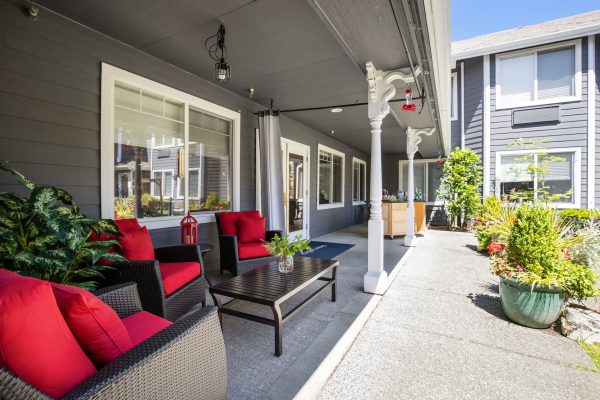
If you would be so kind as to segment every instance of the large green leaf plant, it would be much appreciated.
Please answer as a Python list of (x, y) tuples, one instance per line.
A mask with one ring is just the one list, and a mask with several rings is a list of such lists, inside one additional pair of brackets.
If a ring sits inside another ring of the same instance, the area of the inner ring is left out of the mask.
[(14, 271), (20, 274), (54, 282), (79, 286), (91, 290), (97, 286), (97, 280), (103, 278), (101, 271), (111, 267), (95, 265), (99, 259), (114, 261), (124, 261), (122, 257), (116, 253), (109, 252), (110, 247), (119, 245), (116, 240), (98, 241), (88, 241), (92, 232), (98, 236), (107, 234), (120, 237), (120, 232), (112, 220), (97, 220), (91, 219), (82, 214), (69, 193), (62, 189), (48, 186), (38, 186), (7, 164), (0, 162), (0, 169), (13, 175), (20, 184), (30, 193), (29, 198), (17, 193), (5, 192), (0, 193), (0, 267)]

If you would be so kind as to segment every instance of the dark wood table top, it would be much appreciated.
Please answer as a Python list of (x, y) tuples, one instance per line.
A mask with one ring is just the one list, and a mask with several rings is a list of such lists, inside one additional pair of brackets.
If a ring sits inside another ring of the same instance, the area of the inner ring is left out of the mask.
[(277, 261), (270, 263), (216, 285), (209, 289), (212, 293), (267, 305), (282, 302), (330, 271), (340, 263), (336, 260), (321, 259), (299, 256), (295, 256), (294, 261), (294, 270), (288, 274), (279, 272)]

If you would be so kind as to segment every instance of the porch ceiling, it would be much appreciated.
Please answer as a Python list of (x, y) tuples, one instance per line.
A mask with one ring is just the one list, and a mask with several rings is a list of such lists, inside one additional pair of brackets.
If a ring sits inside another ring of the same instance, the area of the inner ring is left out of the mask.
[[(373, 61), (377, 68), (387, 70), (409, 66), (388, 0), (350, 0), (342, 2), (335, 0), (202, 0), (125, 0), (37, 0), (39, 4), (78, 22), (157, 57), (212, 82), (214, 64), (204, 49), (204, 40), (216, 32), (221, 22), (227, 29), (228, 62), (232, 65), (232, 79), (224, 87), (246, 97), (248, 88), (255, 88), (255, 101), (266, 107), (272, 98), (276, 109), (302, 108), (361, 102), (367, 102), (367, 94), (364, 67), (366, 61)], [(290, 113), (289, 116), (325, 134), (334, 129), (336, 139), (364, 152), (370, 152), (370, 137), (366, 106), (347, 107), (341, 114), (332, 114), (328, 110)], [(399, 113), (400, 103), (393, 104), (403, 129), (390, 114), (383, 125), (383, 150), (387, 153), (405, 152), (404, 128), (409, 125), (419, 127), (433, 126), (429, 109), (410, 115)], [(429, 140), (421, 146), (422, 153), (438, 154), (437, 141)], [(395, 8), (404, 34), (411, 37), (399, 2)]]

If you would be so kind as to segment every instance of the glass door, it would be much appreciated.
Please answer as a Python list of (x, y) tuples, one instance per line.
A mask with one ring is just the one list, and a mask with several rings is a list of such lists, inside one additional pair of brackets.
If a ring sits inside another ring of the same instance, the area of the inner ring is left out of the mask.
[(282, 138), (282, 156), (284, 200), (286, 232), (292, 237), (302, 236), (304, 239), (309, 237), (308, 222), (309, 206), (308, 202), (309, 196), (309, 154), (310, 148), (305, 145)]

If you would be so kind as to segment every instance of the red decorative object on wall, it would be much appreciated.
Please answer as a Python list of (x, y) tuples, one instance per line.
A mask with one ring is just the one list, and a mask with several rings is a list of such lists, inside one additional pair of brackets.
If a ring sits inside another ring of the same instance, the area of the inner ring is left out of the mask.
[(182, 219), (181, 223), (181, 240), (182, 244), (198, 244), (198, 223), (196, 219), (191, 215), (189, 211), (188, 211), (187, 215)]
[(405, 90), (406, 102), (402, 107), (403, 112), (412, 112), (416, 111), (416, 106), (417, 105), (412, 102), (412, 94), (413, 92), (411, 88), (409, 88)]

